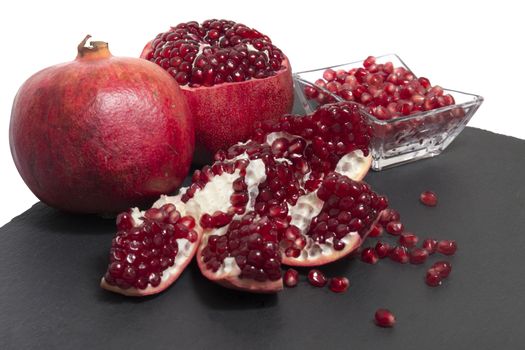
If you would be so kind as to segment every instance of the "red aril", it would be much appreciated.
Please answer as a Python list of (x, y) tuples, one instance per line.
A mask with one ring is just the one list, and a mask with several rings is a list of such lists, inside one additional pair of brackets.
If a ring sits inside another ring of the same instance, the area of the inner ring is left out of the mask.
[(381, 259), (382, 259), (388, 256), (392, 248), (391, 247), (388, 243), (380, 241), (379, 240), (376, 244), (375, 249), (377, 256)]
[(275, 121), (282, 115), (291, 111), (293, 100), (293, 88), (290, 64), (283, 52), (272, 43), (269, 37), (252, 28), (232, 21), (212, 19), (201, 23), (193, 22), (181, 23), (158, 35), (146, 45), (140, 57), (156, 63), (168, 71), (179, 84), (195, 120), (197, 146), (212, 155), (220, 149), (225, 149), (239, 141), (247, 140), (252, 133), (255, 121)]
[(422, 244), (422, 248), (426, 250), (430, 255), (435, 253), (437, 248), (437, 240), (428, 238), (430, 239), (425, 239)]
[(375, 322), (377, 326), (389, 328), (394, 326), (396, 322), (395, 316), (393, 314), (390, 310), (386, 309), (378, 309), (375, 313)]
[(414, 248), (416, 249), (411, 250), (409, 254), (409, 260), (411, 264), (423, 264), (427, 259), (429, 255), (429, 253), (425, 250), (421, 248)]
[(366, 248), (362, 250), (361, 255), (361, 260), (366, 263), (372, 264), (376, 264), (378, 262), (379, 258), (377, 253), (375, 249), (371, 248)]
[(420, 198), (421, 203), (427, 206), (428, 206), (432, 207), (437, 205), (437, 196), (434, 192), (430, 191), (425, 191), (421, 193)]
[(443, 278), (447, 278), (449, 275), (452, 269), (452, 267), (450, 263), (445, 261), (438, 261), (434, 263), (431, 268), (438, 272), (441, 277)]
[(455, 241), (453, 240), (442, 240), (437, 243), (436, 250), (440, 253), (447, 256), (454, 255), (457, 249), (457, 245)]
[(292, 268), (291, 268), (287, 270), (284, 275), (284, 285), (291, 288), (297, 286), (299, 277), (298, 271)]
[(417, 243), (418, 242), (418, 238), (415, 234), (408, 232), (404, 232), (399, 238), (399, 244), (408, 248), (414, 247)]
[(325, 275), (321, 271), (316, 269), (313, 269), (309, 271), (308, 276), (308, 280), (310, 284), (316, 287), (323, 287), (327, 284), (327, 279)]
[(389, 255), (390, 259), (396, 262), (403, 264), (405, 264), (409, 262), (409, 255), (407, 249), (403, 246), (396, 246), (390, 250)]
[(329, 286), (330, 290), (336, 293), (342, 293), (347, 291), (349, 287), (349, 282), (348, 278), (344, 277), (334, 277), (330, 279), (330, 281)]
[(79, 44), (77, 58), (73, 61), (46, 68), (29, 78), (19, 90), (13, 104), (9, 135), (13, 159), (22, 178), (36, 196), (49, 205), (69, 212), (115, 214), (132, 206), (149, 206), (160, 194), (173, 192), (180, 185), (188, 172), (194, 149), (194, 137), (193, 120), (179, 87), (167, 73), (154, 64), (140, 59), (116, 57), (111, 55), (106, 42), (93, 42), (86, 46), (89, 35)]
[(441, 285), (442, 284), (442, 280), (443, 278), (438, 270), (434, 268), (429, 268), (426, 273), (425, 280), (426, 284), (432, 287), (436, 287)]
[(404, 226), (401, 222), (397, 221), (390, 221), (386, 226), (386, 231), (392, 235), (399, 236), (404, 230)]

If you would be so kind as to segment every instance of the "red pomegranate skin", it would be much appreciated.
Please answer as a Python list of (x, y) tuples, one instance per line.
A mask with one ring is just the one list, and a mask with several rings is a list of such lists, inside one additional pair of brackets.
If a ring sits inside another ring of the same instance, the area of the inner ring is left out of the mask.
[[(253, 126), (255, 122), (268, 120), (277, 121), (282, 115), (291, 113), (294, 99), (292, 69), (287, 58), (282, 63), (285, 68), (279, 71), (276, 75), (261, 79), (251, 79), (243, 82), (225, 83), (208, 87), (193, 88), (186, 85), (180, 87), (186, 99), (195, 122), (196, 152), (196, 163), (208, 162), (219, 149), (226, 149), (237, 142), (249, 139), (253, 133)], [(140, 57), (145, 59), (151, 50), (151, 42), (148, 42), (141, 53)]]
[(173, 192), (181, 183), (188, 173), (194, 148), (194, 133), (193, 122), (183, 95), (175, 81), (161, 68), (150, 62), (134, 58), (120, 58), (111, 56), (106, 44), (106, 50), (80, 50), (76, 60), (47, 68), (30, 77), (21, 87), (15, 98), (12, 110), (10, 129), (10, 145), (14, 161), (24, 181), (38, 198), (49, 205), (66, 211), (84, 213), (114, 213), (131, 207), (148, 205), (161, 194)]
[(222, 84), (201, 88), (193, 88), (183, 85), (181, 89), (187, 101), (195, 121), (197, 144), (212, 154), (221, 149), (226, 149), (230, 146), (240, 141), (249, 139), (253, 132), (253, 126), (255, 122), (268, 120), (277, 121), (280, 116), (291, 112), (293, 104), (293, 91), (292, 72), (286, 60), (286, 69), (280, 71), (274, 76), (262, 79), (251, 79), (243, 82)]

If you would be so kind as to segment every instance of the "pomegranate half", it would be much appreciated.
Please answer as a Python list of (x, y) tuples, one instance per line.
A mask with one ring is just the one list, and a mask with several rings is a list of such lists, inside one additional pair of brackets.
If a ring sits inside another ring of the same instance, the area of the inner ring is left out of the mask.
[(291, 68), (288, 60), (279, 48), (273, 45), (269, 37), (242, 24), (231, 21), (211, 19), (200, 24), (196, 22), (181, 23), (166, 32), (159, 34), (144, 47), (141, 57), (156, 63), (169, 72), (180, 85), (195, 120), (197, 151), (199, 159), (208, 158), (220, 149), (226, 149), (237, 142), (247, 140), (253, 132), (254, 122), (268, 120), (275, 121), (282, 115), (291, 112), (293, 101), (293, 86)]
[[(108, 271), (102, 282), (103, 287), (126, 294), (139, 295), (162, 290), (175, 280), (169, 276), (176, 276), (192, 257), (195, 251), (198, 266), (205, 277), (226, 287), (261, 293), (272, 293), (283, 289), (281, 264), (304, 266), (318, 266), (337, 260), (355, 250), (362, 242), (388, 204), (386, 198), (373, 192), (367, 184), (360, 182), (370, 167), (369, 151), (370, 129), (360, 114), (357, 105), (342, 103), (323, 106), (311, 116), (283, 116), (276, 122), (257, 123), (253, 140), (231, 146), (227, 151), (217, 151), (214, 163), (194, 172), (191, 185), (181, 189), (177, 196), (162, 196), (148, 211), (142, 212), (136, 209), (132, 211), (133, 223), (122, 226), (113, 242)], [(157, 288), (153, 289), (137, 280), (147, 281), (152, 263), (161, 279), (152, 276)], [(192, 224), (180, 235), (177, 226), (181, 215), (190, 216)], [(164, 269), (158, 269), (160, 259), (165, 259)], [(169, 215), (172, 209), (176, 220), (171, 223)], [(158, 227), (151, 231), (152, 219)], [(186, 239), (187, 232), (192, 230), (191, 239)], [(132, 242), (134, 235), (138, 235), (136, 244)]]
[(77, 57), (74, 61), (49, 67), (35, 74), (23, 84), (15, 98), (12, 110), (10, 129), (10, 145), (14, 161), (24, 181), (38, 198), (49, 205), (67, 211), (85, 213), (115, 213), (133, 206), (150, 205), (160, 194), (173, 192), (181, 183), (189, 170), (194, 148), (194, 133), (193, 122), (184, 97), (175, 81), (163, 70), (156, 65), (141, 59), (113, 57), (109, 51), (107, 44), (102, 42), (91, 42), (91, 46), (85, 46), (89, 36), (79, 44)]

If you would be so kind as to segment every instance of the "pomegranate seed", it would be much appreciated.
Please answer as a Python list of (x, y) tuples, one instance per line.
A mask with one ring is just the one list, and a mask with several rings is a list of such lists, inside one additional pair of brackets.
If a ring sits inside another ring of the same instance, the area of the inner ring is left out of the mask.
[(284, 275), (284, 282), (285, 286), (290, 287), (290, 288), (295, 287), (298, 283), (298, 271), (292, 268), (291, 268), (287, 270)]
[(382, 259), (389, 255), (391, 248), (391, 246), (387, 243), (380, 241), (379, 241), (376, 243), (375, 250), (378, 257), (378, 258)]
[(430, 255), (435, 253), (437, 246), (437, 240), (431, 239), (425, 239), (422, 244), (422, 248), (426, 250)]
[(390, 259), (396, 262), (403, 264), (405, 264), (409, 262), (409, 256), (406, 248), (402, 246), (395, 246), (389, 253), (389, 255)]
[(431, 268), (427, 270), (425, 280), (426, 284), (430, 286), (434, 287), (438, 286), (442, 284), (442, 277), (439, 271), (434, 268)]
[(437, 249), (436, 247), (437, 252), (447, 256), (454, 255), (457, 249), (457, 245), (455, 241), (453, 240), (442, 240), (437, 243)]
[(365, 248), (361, 253), (361, 260), (366, 263), (371, 264), (375, 264), (378, 262), (379, 258), (377, 252), (372, 248)]
[(375, 322), (377, 326), (390, 328), (394, 326), (396, 322), (395, 316), (394, 316), (390, 310), (386, 309), (378, 309), (375, 313)]
[(382, 235), (383, 229), (381, 225), (379, 224), (374, 224), (371, 229), (369, 233), (368, 234), (369, 237), (377, 237)]
[(421, 248), (416, 248), (411, 251), (409, 256), (409, 260), (411, 264), (423, 264), (427, 259), (429, 255), (429, 253), (425, 250)]
[(438, 272), (442, 278), (447, 278), (449, 275), (452, 269), (452, 267), (450, 263), (445, 261), (438, 261), (434, 263), (431, 268)]
[(379, 221), (381, 224), (386, 226), (389, 222), (394, 221), (399, 221), (400, 219), (400, 215), (396, 210), (389, 208), (386, 209), (382, 211), (380, 216)]
[(325, 286), (327, 282), (327, 278), (325, 276), (321, 271), (316, 269), (313, 269), (309, 271), (308, 275), (308, 279), (311, 285), (315, 286), (316, 287), (323, 287)]
[(427, 206), (432, 206), (430, 207), (436, 206), (437, 202), (437, 196), (434, 192), (430, 191), (425, 191), (421, 193), (420, 198), (421, 203), (422, 203)]
[(126, 230), (131, 229), (134, 225), (134, 221), (130, 213), (127, 212), (123, 212), (118, 215), (116, 219), (116, 225), (118, 230)]
[(414, 247), (417, 243), (418, 242), (418, 238), (415, 234), (406, 232), (408, 233), (403, 233), (399, 238), (399, 243), (403, 246), (407, 247), (408, 248)]
[(349, 286), (349, 282), (348, 278), (344, 277), (335, 277), (330, 280), (329, 288), (333, 291), (333, 292), (338, 293), (346, 292)]
[(401, 222), (397, 221), (390, 221), (386, 226), (386, 231), (392, 235), (398, 236), (399, 235), (404, 231), (404, 226)]

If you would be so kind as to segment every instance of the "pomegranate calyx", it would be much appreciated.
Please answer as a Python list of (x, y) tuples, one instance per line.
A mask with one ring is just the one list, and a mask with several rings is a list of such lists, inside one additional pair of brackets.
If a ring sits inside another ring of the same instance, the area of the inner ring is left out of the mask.
[(107, 58), (112, 56), (109, 50), (107, 42), (99, 41), (90, 41), (88, 46), (86, 46), (87, 42), (92, 36), (88, 34), (79, 44), (77, 47), (78, 52), (77, 59), (83, 58), (96, 59)]

